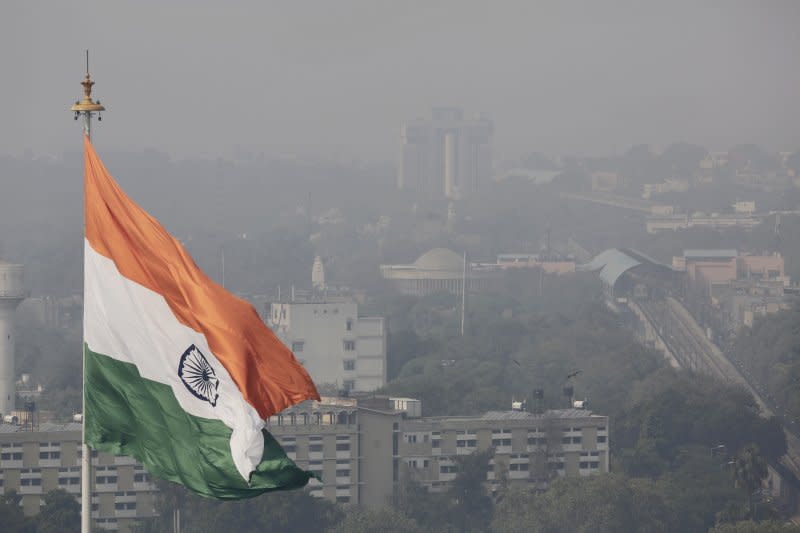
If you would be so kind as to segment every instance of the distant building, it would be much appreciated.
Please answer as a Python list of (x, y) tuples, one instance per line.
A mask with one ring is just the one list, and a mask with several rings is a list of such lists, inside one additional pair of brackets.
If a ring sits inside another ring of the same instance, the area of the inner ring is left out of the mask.
[(706, 327), (709, 335), (715, 334), (727, 339), (743, 326), (752, 326), (756, 317), (763, 316), (788, 308), (792, 303), (792, 297), (786, 289), (790, 287), (790, 278), (784, 272), (784, 258), (777, 254), (767, 256), (745, 255), (734, 249), (697, 249), (684, 251), (682, 256), (673, 257), (673, 268), (686, 273), (684, 289), (685, 300), (691, 311)]
[(737, 213), (742, 214), (752, 215), (756, 210), (756, 206), (754, 201), (739, 201), (733, 204), (734, 211)]
[(619, 176), (616, 172), (600, 171), (596, 171), (591, 174), (591, 187), (593, 191), (606, 191), (606, 192), (615, 190), (620, 185), (620, 180)]
[(630, 297), (638, 298), (647, 296), (650, 291), (656, 291), (662, 293), (668, 293), (680, 286), (678, 282), (679, 273), (669, 266), (659, 262), (639, 251), (627, 248), (621, 249), (606, 249), (588, 262), (577, 267), (579, 271), (596, 272), (602, 283), (604, 293), (609, 299), (616, 300), (620, 303)]
[(742, 255), (735, 249), (697, 249), (684, 251), (682, 256), (673, 257), (672, 265), (675, 270), (685, 271), (691, 281), (703, 281), (707, 283), (725, 283), (736, 280), (778, 281), (787, 287), (791, 281), (785, 274), (783, 257), (778, 254), (766, 256)]
[[(407, 265), (380, 265), (381, 276), (389, 282), (402, 294), (417, 296), (424, 296), (438, 292), (448, 292), (461, 295), (464, 282), (464, 257), (447, 248), (435, 248), (421, 255), (414, 263)], [(482, 265), (474, 263), (467, 264), (466, 283), (468, 292), (481, 290), (491, 287), (493, 283), (501, 278), (502, 270), (495, 265)]]
[(565, 256), (541, 254), (499, 254), (497, 257), (497, 266), (502, 269), (525, 268), (539, 268), (548, 273), (563, 274), (575, 272), (576, 268), (575, 258), (571, 256)]
[(386, 384), (386, 331), (383, 317), (358, 317), (358, 303), (348, 298), (321, 297), (314, 299), (271, 302), (266, 322), (306, 368), (315, 382), (319, 384), (333, 384), (345, 390), (372, 391)]
[(321, 259), (319, 255), (316, 255), (314, 261), (312, 268), (312, 286), (314, 290), (326, 290), (325, 275), (324, 266)]
[(727, 214), (713, 213), (709, 215), (702, 213), (694, 213), (696, 214), (651, 215), (646, 218), (646, 231), (651, 234), (669, 230), (674, 231), (697, 227), (702, 227), (712, 229), (722, 229), (734, 227), (745, 229), (751, 229), (758, 225), (762, 222), (762, 218), (754, 215), (740, 214)]
[(680, 193), (689, 191), (689, 184), (688, 180), (672, 179), (666, 179), (663, 183), (645, 184), (644, 183), (642, 197), (645, 199), (649, 199), (653, 196), (670, 192), (678, 192)]
[(438, 107), (433, 109), (431, 118), (407, 121), (401, 125), (401, 156), (398, 179), (398, 188), (412, 190), (424, 195), (456, 198), (473, 193), (490, 180), (492, 168), (491, 141), (493, 122), (482, 115), (472, 119), (465, 119), (462, 110), (454, 107)]
[[(37, 514), (44, 503), (44, 496), (52, 490), (63, 489), (79, 499), (81, 489), (80, 482), (81, 472), (80, 457), (81, 423), (56, 424), (46, 423), (40, 426), (38, 431), (22, 431), (18, 425), (0, 424), (0, 485), (5, 492), (15, 490), (21, 497), (21, 505), (24, 513), (29, 516)], [(130, 531), (138, 519), (154, 516), (156, 512), (154, 498), (157, 489), (143, 466), (130, 457), (93, 451), (91, 513), (96, 529)]]
[(553, 410), (539, 414), (517, 411), (490, 412), (475, 416), (421, 417), (420, 401), (406, 398), (373, 398), (323, 398), (322, 402), (305, 402), (272, 417), (268, 422), (268, 428), (298, 465), (321, 474), (323, 481), (311, 480), (311, 495), (335, 501), (381, 507), (390, 501), (398, 482), (410, 477), (431, 491), (443, 491), (456, 476), (456, 457), (480, 451), (493, 449), (486, 478), (487, 489), (497, 489), (501, 471), (505, 471), (511, 485), (531, 485), (543, 489), (554, 476), (579, 477), (609, 472), (609, 419), (582, 409)]

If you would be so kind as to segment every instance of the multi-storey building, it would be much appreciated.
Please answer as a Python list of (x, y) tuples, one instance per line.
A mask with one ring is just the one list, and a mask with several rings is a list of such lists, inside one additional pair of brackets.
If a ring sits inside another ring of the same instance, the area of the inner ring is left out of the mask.
[[(77, 423), (59, 424), (46, 423), (41, 425), (38, 431), (21, 431), (19, 426), (8, 424), (0, 424), (0, 487), (3, 493), (14, 489), (21, 497), (21, 504), (25, 515), (36, 515), (44, 502), (44, 496), (52, 490), (63, 489), (79, 498), (80, 494), (81, 425)], [(93, 520), (96, 526), (104, 529), (128, 531), (136, 519), (153, 516), (155, 512), (154, 497), (157, 489), (143, 466), (130, 457), (92, 451), (92, 492), (91, 503)]]
[(558, 476), (585, 476), (608, 471), (609, 459), (608, 436), (608, 418), (582, 409), (565, 409), (536, 414), (522, 411), (488, 412), (481, 416), (459, 417), (434, 417), (404, 420), (402, 426), (402, 438), (399, 449), (400, 457), (408, 473), (418, 482), (434, 491), (442, 490), (456, 475), (455, 460), (459, 455), (492, 449), (493, 453), (487, 478), (491, 490), (495, 489), (503, 471), (510, 484), (533, 483), (539, 488), (545, 488), (550, 480)]
[(322, 298), (318, 299), (298, 300), (271, 303), (266, 322), (306, 368), (317, 384), (333, 384), (344, 390), (371, 391), (383, 386), (386, 382), (386, 331), (383, 317), (359, 317), (357, 302), (347, 298)]
[(433, 491), (442, 491), (456, 476), (456, 457), (478, 451), (493, 450), (487, 480), (488, 487), (493, 490), (502, 476), (512, 484), (531, 483), (542, 489), (556, 476), (586, 476), (608, 471), (609, 459), (608, 417), (595, 415), (584, 409), (553, 410), (538, 414), (520, 411), (491, 412), (478, 416), (450, 417), (420, 417), (421, 408), (418, 400), (398, 398), (332, 399), (324, 397), (323, 402), (305, 402), (270, 419), (268, 428), (299, 466), (320, 473), (323, 481), (312, 480), (310, 484), (313, 495), (334, 501), (380, 506), (392, 498), (397, 483), (408, 477)]
[(489, 180), (492, 166), (490, 141), (493, 131), (493, 122), (484, 116), (466, 120), (461, 109), (450, 107), (438, 107), (433, 109), (431, 118), (404, 122), (401, 127), (401, 157), (398, 179), (398, 188), (413, 190), (421, 194), (454, 198), (473, 193)]

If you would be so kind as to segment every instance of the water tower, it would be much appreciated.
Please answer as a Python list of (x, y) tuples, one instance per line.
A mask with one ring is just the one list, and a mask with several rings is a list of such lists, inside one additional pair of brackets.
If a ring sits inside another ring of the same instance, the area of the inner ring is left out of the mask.
[(14, 354), (15, 346), (14, 329), (16, 308), (25, 297), (25, 292), (23, 286), (23, 266), (10, 263), (0, 260), (0, 413), (8, 416), (15, 407), (15, 373)]

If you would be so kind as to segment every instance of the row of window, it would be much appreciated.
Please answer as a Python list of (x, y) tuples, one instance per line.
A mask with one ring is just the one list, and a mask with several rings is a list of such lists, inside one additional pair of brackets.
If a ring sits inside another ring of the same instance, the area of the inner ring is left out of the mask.
[(57, 451), (53, 451), (55, 452), (40, 452), (39, 455), (39, 459), (41, 460), (54, 459), (60, 459), (61, 454)]
[[(296, 354), (304, 352), (304, 341), (293, 341), (291, 344), (291, 348), (292, 352)], [(343, 347), (344, 351), (356, 351), (356, 340), (343, 340)]]
[[(309, 443), (309, 452), (323, 452), (323, 444), (319, 443)], [(350, 444), (348, 443), (338, 442), (336, 445), (336, 451), (350, 451)], [(284, 446), (284, 448), (287, 452), (291, 450), (291, 451), (295, 451), (295, 445), (288, 446)]]

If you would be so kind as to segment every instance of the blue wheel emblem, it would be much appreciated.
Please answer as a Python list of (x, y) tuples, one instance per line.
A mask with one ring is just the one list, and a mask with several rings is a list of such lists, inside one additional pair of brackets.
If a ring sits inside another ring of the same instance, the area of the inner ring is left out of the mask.
[(204, 356), (193, 343), (181, 356), (178, 368), (178, 374), (187, 389), (196, 397), (202, 400), (207, 401), (214, 407), (217, 401), (219, 381), (213, 369)]

